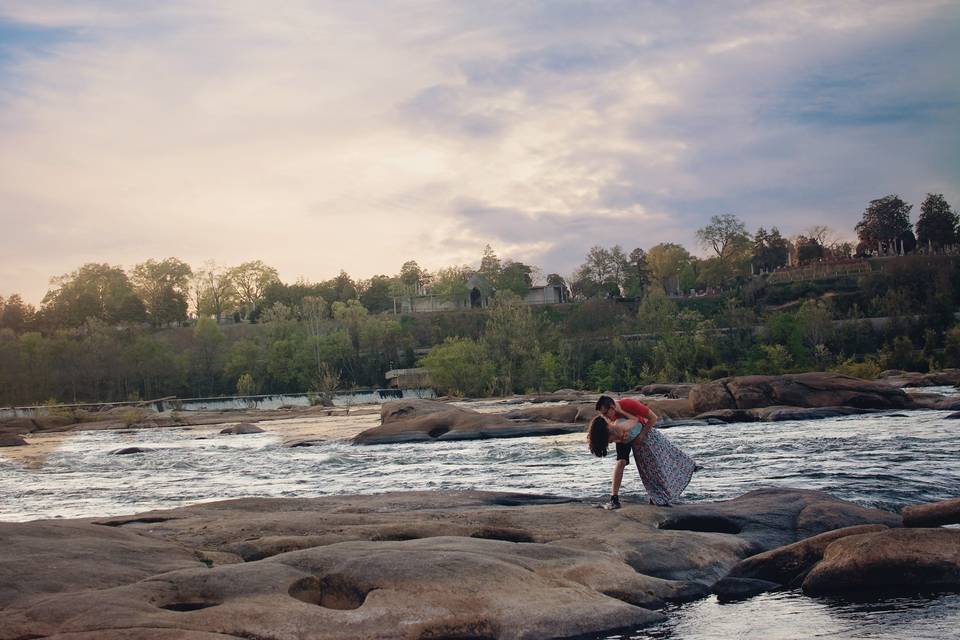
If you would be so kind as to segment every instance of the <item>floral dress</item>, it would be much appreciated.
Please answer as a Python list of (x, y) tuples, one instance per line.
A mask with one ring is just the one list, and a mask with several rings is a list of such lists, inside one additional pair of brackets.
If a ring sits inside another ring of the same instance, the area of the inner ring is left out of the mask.
[(652, 429), (641, 442), (635, 437), (639, 431), (634, 427), (628, 436), (640, 477), (650, 499), (654, 504), (664, 506), (676, 501), (690, 482), (696, 466), (693, 460), (657, 429)]

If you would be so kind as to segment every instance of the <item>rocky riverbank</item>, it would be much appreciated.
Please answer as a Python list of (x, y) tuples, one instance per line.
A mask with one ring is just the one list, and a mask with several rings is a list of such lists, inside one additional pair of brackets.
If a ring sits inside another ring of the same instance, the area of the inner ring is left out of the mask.
[[(628, 503), (619, 512), (607, 512), (571, 498), (492, 492), (420, 492), (307, 499), (242, 499), (114, 518), (0, 523), (0, 639), (44, 637), (78, 640), (133, 638), (183, 638), (189, 640), (236, 637), (301, 640), (315, 638), (553, 638), (635, 627), (661, 620), (663, 604), (701, 598), (724, 582), (762, 580), (777, 589), (805, 573), (804, 588), (827, 583), (833, 591), (855, 592), (878, 586), (912, 588), (934, 570), (938, 588), (955, 589), (960, 585), (960, 529), (903, 529), (900, 515), (856, 506), (816, 491), (770, 489), (751, 492), (734, 500), (662, 508)], [(919, 558), (924, 572), (902, 571)]]

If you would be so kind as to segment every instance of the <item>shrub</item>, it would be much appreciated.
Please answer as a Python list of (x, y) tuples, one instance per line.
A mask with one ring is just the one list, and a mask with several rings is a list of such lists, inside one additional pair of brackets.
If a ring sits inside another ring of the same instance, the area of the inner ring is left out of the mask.
[(839, 363), (833, 370), (834, 371), (855, 377), (865, 379), (874, 379), (878, 377), (882, 370), (881, 366), (875, 357), (869, 356), (862, 362), (858, 362), (852, 358), (847, 359)]

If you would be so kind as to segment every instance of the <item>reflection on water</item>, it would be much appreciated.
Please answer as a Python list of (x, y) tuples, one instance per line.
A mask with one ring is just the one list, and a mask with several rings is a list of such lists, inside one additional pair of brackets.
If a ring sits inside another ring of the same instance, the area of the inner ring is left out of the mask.
[(628, 633), (600, 636), (612, 640), (708, 639), (757, 638), (768, 640), (795, 640), (801, 638), (895, 640), (933, 638), (957, 638), (960, 627), (960, 594), (891, 597), (867, 602), (805, 597), (797, 590), (760, 595), (745, 601), (721, 604), (715, 597), (665, 609), (668, 619), (661, 624)]
[[(535, 438), (360, 447), (350, 446), (347, 437), (378, 422), (376, 414), (344, 417), (296, 419), (259, 424), (269, 432), (243, 436), (220, 436), (218, 428), (83, 432), (37, 437), (38, 446), (0, 450), (0, 520), (117, 515), (244, 496), (310, 496), (402, 490), (455, 489), (520, 490), (599, 499), (608, 493), (612, 459), (599, 460), (588, 455), (582, 434)], [(904, 505), (956, 497), (960, 480), (960, 422), (944, 420), (948, 412), (901, 412), (901, 416), (879, 414), (802, 422), (762, 423), (672, 428), (664, 432), (703, 465), (685, 495), (688, 501), (728, 499), (764, 485), (820, 489), (864, 505), (896, 510)], [(713, 598), (671, 608), (666, 623), (616, 638), (871, 638), (953, 638), (960, 627), (960, 595), (887, 599), (869, 603), (807, 598), (794, 591), (759, 596), (739, 603), (720, 604)], [(315, 432), (319, 423), (332, 439), (312, 448), (286, 448), (282, 441)], [(625, 500), (642, 499), (642, 487), (635, 472), (626, 475), (622, 492)], [(112, 456), (110, 450), (134, 445), (152, 450), (144, 455)], [(489, 403), (470, 407), (488, 411), (500, 407)]]

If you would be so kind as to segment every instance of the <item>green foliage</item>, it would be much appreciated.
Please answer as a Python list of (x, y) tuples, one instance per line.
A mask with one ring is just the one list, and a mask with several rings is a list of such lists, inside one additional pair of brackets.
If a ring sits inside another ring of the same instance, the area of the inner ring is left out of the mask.
[(121, 268), (103, 264), (89, 263), (74, 272), (54, 279), (55, 288), (47, 293), (43, 301), (43, 311), (45, 316), (59, 327), (80, 327), (90, 318), (112, 324), (144, 321), (146, 314), (143, 301), (137, 296), (127, 276)]
[(876, 379), (883, 369), (875, 357), (868, 357), (862, 362), (858, 362), (851, 358), (840, 363), (832, 370), (851, 376), (864, 379)]
[(781, 344), (767, 344), (763, 345), (758, 345), (756, 354), (752, 364), (752, 370), (760, 374), (774, 375), (788, 372), (794, 367), (794, 359), (789, 349)]
[(487, 348), (470, 338), (446, 338), (443, 343), (432, 348), (429, 354), (424, 357), (421, 364), (429, 370), (431, 382), (438, 393), (459, 396), (471, 396), (475, 397), (488, 395), (493, 387), (496, 373), (494, 365), (488, 357)]
[(490, 310), (483, 334), (482, 343), (487, 352), (488, 358), (494, 365), (497, 378), (497, 391), (504, 394), (536, 387), (540, 351), (539, 334), (539, 324), (530, 307), (517, 297), (509, 294), (498, 295), (494, 307)]
[(903, 242), (906, 251), (911, 251), (916, 244), (910, 221), (910, 212), (912, 205), (908, 204), (895, 195), (889, 195), (879, 199), (872, 200), (864, 212), (862, 219), (855, 227), (859, 240), (867, 250), (874, 250), (879, 243), (898, 242)]
[(238, 378), (236, 386), (236, 394), (239, 396), (250, 396), (258, 394), (258, 386), (250, 373), (243, 373)]
[(596, 391), (605, 391), (613, 389), (614, 383), (614, 378), (611, 365), (603, 360), (596, 360), (587, 370), (586, 379), (586, 383), (589, 389)]
[(926, 198), (921, 206), (921, 212), (916, 225), (916, 232), (917, 240), (921, 248), (929, 246), (939, 248), (957, 243), (958, 237), (958, 217), (941, 194), (928, 193)]

